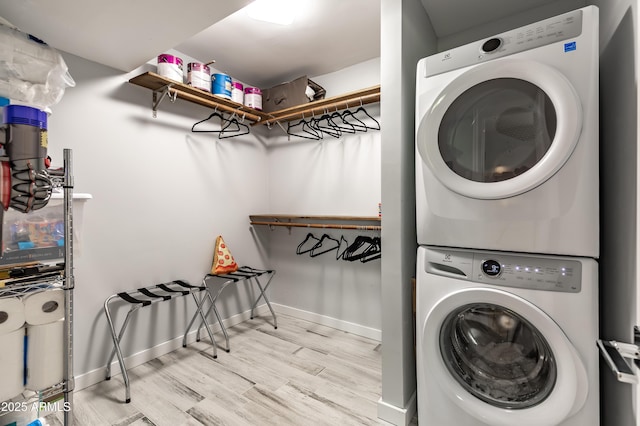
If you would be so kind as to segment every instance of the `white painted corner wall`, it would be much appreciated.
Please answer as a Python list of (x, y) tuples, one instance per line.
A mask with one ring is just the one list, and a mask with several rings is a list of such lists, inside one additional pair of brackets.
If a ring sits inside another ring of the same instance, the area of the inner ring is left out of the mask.
[[(253, 128), (250, 135), (220, 140), (213, 134), (191, 132), (192, 124), (209, 116), (211, 110), (179, 100), (173, 103), (166, 99), (159, 105), (157, 118), (152, 118), (150, 90), (127, 83), (130, 78), (155, 67), (150, 63), (129, 74), (62, 52), (77, 87), (67, 89), (62, 101), (53, 107), (48, 130), (50, 154), (55, 164), (62, 164), (62, 149), (73, 149), (75, 191), (93, 194), (83, 207), (82, 250), (75, 255), (74, 372), (77, 378), (86, 375), (85, 386), (98, 379), (112, 347), (102, 304), (111, 294), (181, 278), (197, 285), (210, 269), (216, 235), (223, 235), (239, 265), (280, 268), (269, 291), (272, 303), (316, 316), (317, 320), (361, 327), (363, 333), (380, 338), (380, 290), (379, 261), (361, 266), (327, 262), (309, 263), (313, 276), (295, 256), (298, 236), (283, 230), (253, 229), (249, 224), (249, 214), (272, 212), (294, 213), (293, 209), (310, 214), (377, 214), (377, 204), (380, 200), (380, 136), (369, 132), (350, 140), (346, 138), (316, 142), (286, 141), (279, 129)], [(136, 311), (122, 342), (123, 353), (141, 362), (160, 348), (170, 349), (170, 343), (182, 334), (194, 311), (193, 299), (181, 298)], [(357, 89), (379, 83), (379, 60), (372, 60), (345, 71), (312, 78), (331, 92)], [(243, 284), (226, 290), (219, 302), (223, 318), (237, 318), (247, 311), (256, 295), (255, 289)], [(123, 304), (115, 309), (116, 327), (121, 325), (129, 306)], [(326, 271), (326, 278), (317, 282), (314, 267)], [(291, 261), (293, 273), (283, 271)], [(305, 169), (292, 167), (306, 163)], [(350, 164), (349, 173), (341, 169)]]

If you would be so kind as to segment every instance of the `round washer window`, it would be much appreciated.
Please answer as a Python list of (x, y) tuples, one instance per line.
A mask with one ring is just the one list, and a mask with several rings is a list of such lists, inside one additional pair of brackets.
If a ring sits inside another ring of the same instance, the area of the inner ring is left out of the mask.
[(553, 390), (557, 375), (555, 358), (546, 340), (526, 319), (509, 309), (498, 305), (486, 303), (464, 305), (448, 315), (440, 331), (440, 350), (446, 366), (455, 379), (470, 393), (481, 400), (499, 408), (520, 409), (534, 406), (545, 400)]
[(537, 164), (548, 151), (555, 136), (557, 124), (556, 112), (552, 102), (545, 92), (533, 83), (518, 78), (496, 78), (479, 83), (468, 89), (453, 101), (444, 115), (438, 131), (438, 144), (442, 158), (447, 166), (456, 174), (468, 180), (485, 183), (503, 181), (522, 174)]

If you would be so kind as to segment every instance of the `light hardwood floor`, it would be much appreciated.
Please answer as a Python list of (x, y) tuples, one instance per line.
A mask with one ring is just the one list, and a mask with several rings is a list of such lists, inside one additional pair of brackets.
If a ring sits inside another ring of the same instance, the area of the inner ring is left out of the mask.
[[(278, 330), (262, 316), (230, 328), (231, 353), (219, 349), (217, 359), (213, 359), (209, 339), (194, 343), (129, 370), (132, 403), (124, 404), (124, 385), (121, 374), (74, 394), (74, 416), (76, 426), (127, 425), (177, 426), (182, 425), (278, 425), (374, 425), (387, 424), (377, 418), (377, 403), (381, 393), (381, 344), (376, 341), (278, 313)], [(62, 426), (61, 415), (57, 413), (46, 417), (51, 426)]]

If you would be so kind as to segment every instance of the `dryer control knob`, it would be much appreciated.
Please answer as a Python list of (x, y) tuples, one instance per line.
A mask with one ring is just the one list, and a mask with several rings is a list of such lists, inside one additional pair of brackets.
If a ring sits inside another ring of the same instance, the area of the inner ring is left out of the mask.
[(502, 44), (502, 39), (498, 38), (491, 38), (484, 42), (481, 48), (483, 52), (488, 53), (490, 53), (496, 51)]

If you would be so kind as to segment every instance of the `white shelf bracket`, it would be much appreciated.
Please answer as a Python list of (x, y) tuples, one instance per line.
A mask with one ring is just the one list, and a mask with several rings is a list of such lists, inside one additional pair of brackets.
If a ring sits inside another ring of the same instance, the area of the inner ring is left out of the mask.
[(168, 96), (171, 102), (175, 102), (177, 97), (177, 93), (175, 90), (172, 94), (170, 91), (172, 84), (169, 84), (159, 89), (153, 90), (152, 97), (152, 114), (153, 118), (157, 118), (157, 108), (164, 98)]

